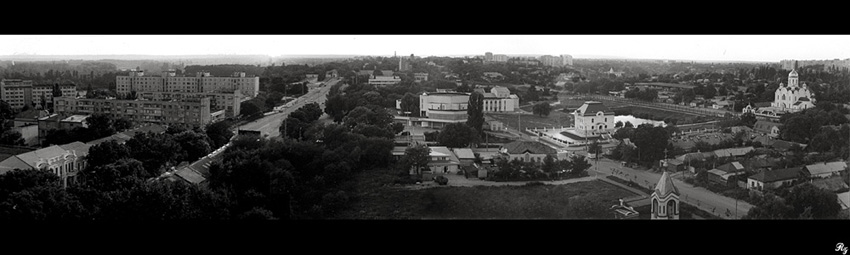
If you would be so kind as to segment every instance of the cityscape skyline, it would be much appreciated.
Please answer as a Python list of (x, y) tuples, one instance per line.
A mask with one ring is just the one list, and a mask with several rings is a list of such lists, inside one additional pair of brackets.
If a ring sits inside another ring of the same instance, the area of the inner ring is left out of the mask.
[(189, 55), (266, 55), (270, 57), (305, 56), (393, 56), (475, 56), (490, 52), (512, 56), (570, 55), (577, 58), (665, 59), (670, 60), (768, 62), (777, 62), (790, 59), (813, 60), (845, 59), (850, 57), (850, 39), (850, 35), (0, 35), (0, 55), (20, 57), (61, 55), (66, 56), (91, 55), (95, 56), (126, 55), (176, 56)]

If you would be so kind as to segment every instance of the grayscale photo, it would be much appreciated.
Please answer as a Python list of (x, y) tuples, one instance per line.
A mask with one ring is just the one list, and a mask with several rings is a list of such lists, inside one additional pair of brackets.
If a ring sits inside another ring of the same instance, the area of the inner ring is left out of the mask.
[(0, 35), (0, 221), (91, 222), (353, 220), (849, 220), (850, 216), (850, 35), (369, 35), (347, 34), (311, 35)]

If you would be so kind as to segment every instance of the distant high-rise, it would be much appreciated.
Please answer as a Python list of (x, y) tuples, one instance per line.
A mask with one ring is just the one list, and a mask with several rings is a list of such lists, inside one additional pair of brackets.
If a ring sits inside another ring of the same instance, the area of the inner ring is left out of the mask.
[(413, 60), (414, 56), (412, 53), (409, 58), (406, 59), (405, 57), (399, 57), (399, 64), (398, 71), (402, 72), (403, 71), (408, 71), (412, 70), (412, 67), (410, 61)]
[(562, 62), (562, 66), (572, 66), (573, 64), (573, 59), (571, 55), (562, 54), (561, 57)]
[(484, 61), (486, 62), (493, 61), (493, 56), (492, 52), (486, 52), (485, 54)]

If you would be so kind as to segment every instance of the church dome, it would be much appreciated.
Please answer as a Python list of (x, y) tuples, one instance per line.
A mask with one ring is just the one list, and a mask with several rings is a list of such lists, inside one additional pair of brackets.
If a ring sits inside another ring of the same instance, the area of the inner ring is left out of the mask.
[(797, 70), (793, 70), (789, 73), (789, 77), (797, 77), (798, 75), (799, 74), (795, 71)]

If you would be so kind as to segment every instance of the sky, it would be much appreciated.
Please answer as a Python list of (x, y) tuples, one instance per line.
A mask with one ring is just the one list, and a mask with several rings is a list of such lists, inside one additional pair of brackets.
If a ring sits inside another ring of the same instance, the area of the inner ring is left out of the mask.
[(486, 52), (510, 55), (554, 55), (569, 54), (576, 58), (605, 57), (652, 59), (739, 61), (754, 61), (777, 62), (784, 59), (850, 59), (850, 35), (0, 35), (0, 55), (185, 55), (222, 54), (251, 54), (268, 55), (273, 57), (289, 55), (397, 55), (436, 56), (467, 55), (482, 55)]

